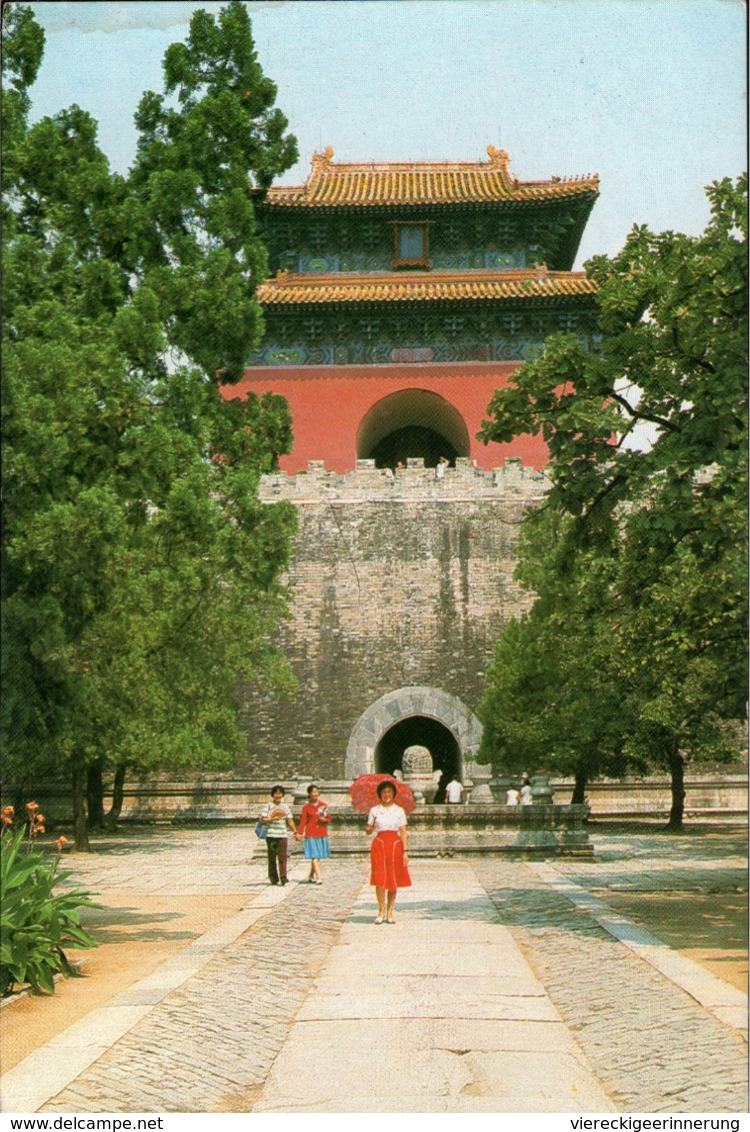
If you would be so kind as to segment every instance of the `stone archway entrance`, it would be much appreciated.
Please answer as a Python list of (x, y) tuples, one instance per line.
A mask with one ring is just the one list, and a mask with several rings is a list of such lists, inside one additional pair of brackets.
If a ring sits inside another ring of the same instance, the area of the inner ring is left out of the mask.
[(464, 778), (467, 763), (475, 759), (482, 731), (479, 719), (457, 698), (434, 687), (407, 687), (388, 693), (376, 701), (362, 714), (352, 731), (346, 753), (345, 776), (352, 780), (365, 773), (388, 773), (400, 767), (403, 750), (414, 743), (427, 746), (432, 754), (434, 767)]
[(423, 746), (428, 749), (432, 758), (433, 771), (441, 771), (440, 785), (433, 801), (440, 803), (444, 800), (446, 784), (455, 776), (462, 779), (462, 761), (458, 742), (452, 731), (440, 722), (425, 715), (413, 715), (403, 719), (387, 730), (376, 745), (374, 757), (375, 773), (391, 773), (396, 769), (403, 770), (402, 760), (405, 749), (413, 745)]

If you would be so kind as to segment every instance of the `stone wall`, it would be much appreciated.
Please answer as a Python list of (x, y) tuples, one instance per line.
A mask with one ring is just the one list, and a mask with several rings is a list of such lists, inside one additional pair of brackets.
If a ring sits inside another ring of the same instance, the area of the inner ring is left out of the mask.
[[(459, 741), (461, 711), (471, 715), (482, 698), (484, 675), (504, 623), (531, 602), (514, 581), (515, 549), (524, 510), (540, 502), (546, 487), (542, 474), (509, 458), (503, 468), (484, 473), (462, 459), (441, 478), (415, 460), (392, 476), (365, 460), (344, 477), (325, 470), (322, 462), (312, 462), (306, 474), (265, 476), (260, 493), (265, 502), (290, 499), (300, 510), (295, 557), (287, 580), (293, 591), (291, 615), (278, 640), (300, 685), (296, 697), (286, 702), (241, 688), (241, 725), (248, 737), (247, 762), (236, 769), (252, 778), (344, 778), (347, 747), (359, 722), (382, 697), (388, 697), (394, 722), (413, 709), (403, 706), (414, 688), (425, 691), (425, 715), (438, 718)], [(460, 751), (463, 760), (474, 752)]]
[[(242, 779), (238, 775), (226, 773), (209, 776), (176, 777), (164, 774), (145, 779), (130, 778), (126, 781), (122, 818), (124, 823), (235, 821), (253, 824), (276, 779)], [(666, 820), (670, 804), (670, 784), (665, 777), (647, 779), (602, 780), (588, 784), (586, 798), (592, 820), (650, 819)], [(747, 822), (748, 802), (748, 773), (686, 777), (686, 821)], [(66, 833), (72, 818), (72, 805), (68, 781), (47, 781), (35, 791), (35, 797), (46, 817), (48, 831), (56, 835), (63, 827)], [(334, 781), (320, 780), (322, 795), (332, 806), (337, 826), (340, 814), (352, 814), (348, 790), (349, 780), (341, 779)], [(306, 798), (305, 788), (309, 779), (281, 778), (287, 789), (287, 797), (297, 817)], [(570, 803), (573, 781), (552, 778), (549, 782), (553, 788), (555, 806)], [(459, 808), (476, 812), (479, 823), (498, 808), (491, 805), (468, 805)], [(105, 785), (105, 811), (111, 806), (111, 782)], [(437, 805), (436, 811), (444, 812), (446, 807)]]

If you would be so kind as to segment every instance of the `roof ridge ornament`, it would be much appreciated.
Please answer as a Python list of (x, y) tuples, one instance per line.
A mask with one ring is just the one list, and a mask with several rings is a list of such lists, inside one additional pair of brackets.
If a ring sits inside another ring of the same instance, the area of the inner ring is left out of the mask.
[(510, 158), (508, 152), (503, 149), (499, 149), (491, 144), (487, 146), (487, 151), (490, 161), (490, 166), (493, 170), (497, 170), (504, 178), (510, 187), (516, 188), (519, 185), (518, 179), (515, 175), (511, 173), (509, 166)]
[(314, 174), (325, 173), (329, 172), (334, 154), (334, 150), (331, 146), (327, 146), (320, 154), (317, 150), (313, 152), (312, 161), (312, 170)]
[(508, 152), (503, 149), (499, 149), (491, 144), (487, 146), (487, 153), (490, 159), (490, 164), (507, 172), (510, 160)]

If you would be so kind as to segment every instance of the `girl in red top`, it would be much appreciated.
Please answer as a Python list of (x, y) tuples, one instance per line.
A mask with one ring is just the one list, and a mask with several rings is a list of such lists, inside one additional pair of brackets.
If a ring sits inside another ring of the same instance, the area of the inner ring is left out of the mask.
[(317, 785), (310, 785), (307, 790), (309, 800), (303, 808), (298, 830), (294, 837), (298, 841), (304, 838), (305, 842), (304, 851), (305, 858), (310, 861), (311, 871), (308, 879), (309, 883), (322, 884), (319, 861), (330, 857), (328, 829), (331, 820), (328, 806), (320, 800), (319, 791)]

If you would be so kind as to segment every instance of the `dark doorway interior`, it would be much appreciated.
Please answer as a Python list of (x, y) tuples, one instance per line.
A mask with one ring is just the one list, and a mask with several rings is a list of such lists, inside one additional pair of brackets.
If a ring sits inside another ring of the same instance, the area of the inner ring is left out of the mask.
[(445, 787), (454, 775), (461, 777), (461, 757), (458, 743), (451, 731), (438, 721), (428, 717), (416, 715), (402, 720), (385, 732), (376, 746), (374, 761), (376, 774), (392, 773), (396, 769), (402, 770), (402, 759), (404, 750), (411, 745), (419, 744), (428, 748), (432, 756), (434, 769), (443, 771), (434, 803), (439, 804), (445, 801)]
[(458, 454), (454, 446), (440, 433), (430, 428), (419, 425), (411, 425), (392, 432), (379, 441), (368, 456), (376, 461), (376, 467), (389, 467), (394, 470), (398, 463), (406, 465), (407, 458), (423, 458), (426, 467), (435, 467), (440, 457), (444, 456), (452, 467)]

